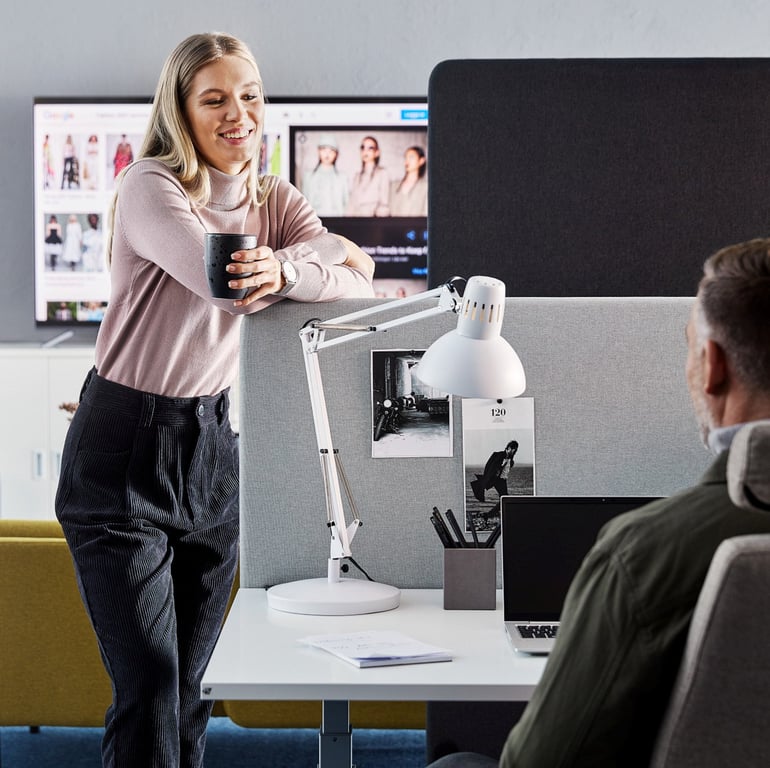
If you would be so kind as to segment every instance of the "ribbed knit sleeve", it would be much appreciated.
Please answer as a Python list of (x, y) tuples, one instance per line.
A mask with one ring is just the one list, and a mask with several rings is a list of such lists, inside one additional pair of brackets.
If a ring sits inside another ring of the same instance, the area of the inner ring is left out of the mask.
[(259, 245), (269, 246), (280, 257), (295, 262), (299, 279), (286, 298), (308, 302), (372, 295), (371, 282), (364, 274), (342, 264), (347, 252), (336, 236), (329, 234), (303, 196), (286, 181), (276, 180), (268, 199), (260, 207), (252, 203), (246, 187), (246, 175), (230, 176), (211, 169), (211, 201), (204, 207), (194, 206), (176, 176), (157, 160), (143, 159), (130, 166), (119, 185), (113, 231), (109, 304), (97, 338), (96, 363), (101, 376), (134, 388), (171, 396), (211, 395), (230, 385), (237, 373), (240, 315), (260, 311), (283, 298), (272, 294), (241, 308), (230, 300), (211, 298), (203, 262), (205, 232), (255, 233)]

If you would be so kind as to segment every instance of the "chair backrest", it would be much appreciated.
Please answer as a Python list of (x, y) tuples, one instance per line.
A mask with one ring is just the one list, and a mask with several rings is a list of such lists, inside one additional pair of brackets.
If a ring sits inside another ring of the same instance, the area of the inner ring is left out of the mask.
[(755, 422), (739, 430), (735, 436), (731, 446), (727, 470), (728, 492), (734, 504), (743, 507), (770, 511), (770, 419)]
[[(721, 768), (729, 765), (748, 767), (770, 765), (770, 737), (768, 733), (767, 712), (770, 687), (770, 535), (746, 535), (725, 540), (716, 551), (695, 608), (682, 662), (652, 758), (651, 768)], [(770, 422), (761, 422), (742, 429), (735, 437), (728, 465), (728, 487), (732, 500), (740, 506), (768, 509), (768, 460), (770, 456)]]

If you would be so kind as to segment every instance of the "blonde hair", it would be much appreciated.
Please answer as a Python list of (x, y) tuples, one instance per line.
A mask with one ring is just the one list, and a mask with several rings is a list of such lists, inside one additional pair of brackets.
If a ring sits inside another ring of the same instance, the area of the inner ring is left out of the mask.
[[(193, 142), (184, 106), (191, 89), (193, 79), (201, 68), (228, 55), (238, 56), (252, 65), (261, 89), (262, 83), (257, 62), (247, 45), (231, 35), (215, 32), (190, 35), (173, 50), (164, 63), (155, 93), (148, 127), (138, 158), (153, 158), (165, 164), (179, 179), (195, 206), (204, 206), (210, 200), (211, 188), (208, 168)], [(275, 176), (259, 176), (259, 149), (248, 165), (247, 186), (254, 203), (259, 206), (264, 203), (276, 181)], [(111, 233), (118, 193), (116, 191), (109, 215)], [(107, 254), (111, 254), (111, 234)], [(261, 145), (261, 134), (257, 142), (258, 149)], [(119, 190), (120, 176), (116, 182)]]

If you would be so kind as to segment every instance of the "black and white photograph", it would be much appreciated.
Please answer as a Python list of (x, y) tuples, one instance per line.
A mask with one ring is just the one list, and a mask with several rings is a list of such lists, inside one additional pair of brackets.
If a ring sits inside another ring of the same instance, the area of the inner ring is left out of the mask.
[(371, 350), (372, 440), (372, 458), (419, 457), (452, 457), (452, 417), (451, 396), (425, 384), (414, 374), (414, 369), (422, 357), (424, 350)]
[(500, 520), (500, 497), (504, 495), (535, 495), (534, 408), (534, 398), (512, 398), (501, 400), (468, 399), (462, 400), (463, 442), (463, 462), (465, 482), (465, 529), (470, 530), (470, 515), (478, 532), (493, 530)]

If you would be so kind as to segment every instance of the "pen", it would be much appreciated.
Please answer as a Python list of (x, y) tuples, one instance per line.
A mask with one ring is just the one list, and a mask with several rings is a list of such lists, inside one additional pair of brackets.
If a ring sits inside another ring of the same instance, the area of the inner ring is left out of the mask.
[[(455, 543), (449, 530), (440, 512), (437, 507), (433, 507), (433, 517), (441, 528), (445, 538), (449, 543), (449, 547), (453, 548), (460, 545)], [(443, 536), (441, 541), (444, 541)]]
[(499, 522), (492, 531), (487, 539), (484, 546), (490, 548), (494, 546), (501, 533), (501, 525)]
[(472, 512), (466, 515), (469, 523), (474, 544), (474, 547), (479, 548), (479, 540), (476, 527), (474, 518)]
[(447, 509), (446, 516), (458, 540), (458, 546), (463, 547), (467, 547), (468, 543), (451, 509)]
[(442, 522), (433, 515), (431, 515), (430, 520), (436, 530), (439, 537), (444, 548), (454, 548), (455, 544), (449, 535), (448, 532)]

